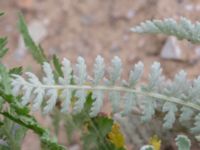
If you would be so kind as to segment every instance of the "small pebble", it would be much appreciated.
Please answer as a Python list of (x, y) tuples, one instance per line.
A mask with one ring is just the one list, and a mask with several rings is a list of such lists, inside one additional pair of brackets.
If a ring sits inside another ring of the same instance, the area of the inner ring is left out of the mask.
[(181, 51), (179, 44), (178, 46), (177, 39), (174, 37), (169, 37), (166, 41), (161, 51), (161, 55), (160, 53), (161, 58), (166, 59), (170, 59), (179, 60), (181, 59), (181, 55), (182, 49)]

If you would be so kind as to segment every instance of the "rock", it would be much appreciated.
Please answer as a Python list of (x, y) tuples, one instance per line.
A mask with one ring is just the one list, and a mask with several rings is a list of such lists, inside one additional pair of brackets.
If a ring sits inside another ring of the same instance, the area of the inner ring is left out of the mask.
[[(47, 35), (47, 33), (46, 24), (44, 22), (37, 20), (33, 21), (28, 25), (29, 32), (32, 38), (36, 43), (40, 43)], [(26, 51), (26, 47), (23, 40), (22, 36), (20, 36), (18, 43), (18, 48), (16, 50), (15, 57), (16, 59), (20, 59), (25, 55)]]
[(118, 45), (120, 44), (118, 44), (114, 42), (113, 42), (110, 49), (111, 52), (117, 52), (121, 50), (120, 46)]
[(92, 24), (94, 21), (94, 20), (93, 16), (89, 15), (85, 15), (81, 16), (80, 20), (81, 18), (81, 23), (83, 23), (83, 24), (88, 26)]
[(179, 44), (177, 43), (177, 39), (174, 37), (169, 37), (166, 41), (161, 51), (161, 55), (160, 53), (161, 58), (166, 59), (171, 59), (178, 60), (182, 59), (181, 53), (182, 51), (180, 48)]
[(129, 10), (126, 15), (127, 19), (131, 19), (129, 20), (133, 19), (133, 18), (135, 15), (135, 11), (133, 10)]
[(81, 149), (79, 145), (75, 144), (77, 145), (70, 146), (69, 149), (70, 150), (80, 150)]
[(188, 5), (185, 5), (185, 10), (190, 11), (194, 11), (195, 8), (194, 5), (190, 4), (186, 4)]
[(47, 31), (44, 23), (40, 21), (36, 20), (34, 21), (33, 21), (30, 23), (28, 27), (30, 34), (35, 42), (38, 43), (42, 41), (46, 36), (47, 35)]

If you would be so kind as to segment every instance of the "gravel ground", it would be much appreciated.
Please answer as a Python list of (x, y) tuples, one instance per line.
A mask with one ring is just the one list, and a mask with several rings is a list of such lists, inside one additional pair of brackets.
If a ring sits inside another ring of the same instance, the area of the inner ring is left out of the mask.
[[(11, 67), (21, 65), (28, 69), (38, 71), (39, 67), (33, 60), (20, 41), (20, 36), (17, 27), (17, 14), (20, 10), (24, 15), (29, 26), (29, 27), (35, 23), (35, 27), (33, 27), (33, 31), (38, 31), (35, 38), (42, 46), (48, 56), (56, 54), (62, 58), (66, 57), (75, 63), (77, 56), (82, 56), (85, 58), (90, 71), (95, 58), (99, 53), (103, 56), (108, 64), (113, 56), (117, 55), (122, 58), (124, 71), (123, 76), (126, 77), (133, 64), (140, 60), (144, 62), (145, 66), (145, 73), (148, 72), (150, 64), (155, 61), (160, 61), (166, 76), (171, 78), (181, 69), (187, 70), (189, 78), (193, 78), (200, 74), (199, 70), (200, 66), (199, 58), (200, 56), (200, 49), (199, 45), (193, 45), (185, 41), (179, 41), (175, 44), (179, 44), (182, 50), (181, 53), (182, 56), (180, 60), (165, 60), (160, 57), (161, 50), (167, 38), (166, 36), (158, 35), (143, 35), (143, 36), (130, 32), (130, 28), (147, 19), (160, 19), (170, 17), (177, 19), (181, 16), (187, 17), (193, 21), (199, 20), (200, 6), (200, 1), (196, 0), (123, 0), (67, 0), (48, 0), (43, 1), (37, 0), (20, 0), (16, 1), (12, 0), (0, 0), (0, 10), (4, 11), (6, 14), (0, 21), (1, 30), (0, 31), (0, 35), (8, 36), (9, 42), (8, 46), (10, 50), (4, 60), (5, 64)], [(37, 138), (30, 133), (25, 140), (23, 147), (24, 150), (38, 149), (39, 142), (33, 139)], [(147, 73), (143, 77), (144, 82), (147, 78)], [(37, 115), (41, 122), (45, 124), (39, 115)]]

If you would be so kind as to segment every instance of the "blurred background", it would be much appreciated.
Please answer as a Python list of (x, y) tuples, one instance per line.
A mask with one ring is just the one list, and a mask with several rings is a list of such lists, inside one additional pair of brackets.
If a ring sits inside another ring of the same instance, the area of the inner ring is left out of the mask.
[[(200, 73), (199, 69), (200, 67), (200, 45), (193, 45), (186, 41), (178, 41), (174, 38), (160, 35), (140, 35), (130, 32), (130, 28), (137, 25), (141, 22), (146, 20), (156, 19), (171, 18), (178, 19), (182, 16), (186, 17), (193, 21), (200, 20), (200, 0), (42, 0), (0, 0), (0, 10), (6, 13), (0, 21), (0, 35), (8, 36), (8, 46), (10, 50), (3, 62), (10, 67), (21, 65), (28, 69), (39, 71), (39, 66), (33, 60), (25, 47), (17, 26), (18, 17), (16, 13), (22, 12), (25, 18), (32, 36), (34, 40), (42, 46), (48, 56), (55, 54), (61, 58), (65, 57), (76, 63), (76, 57), (81, 56), (85, 58), (88, 65), (88, 70), (92, 71), (92, 68), (95, 57), (99, 54), (103, 56), (108, 64), (115, 55), (120, 56), (123, 62), (123, 76), (126, 78), (130, 69), (140, 60), (144, 62), (145, 66), (145, 73), (147, 73), (151, 63), (157, 61), (161, 62), (164, 74), (171, 79), (177, 71), (183, 69), (187, 71), (189, 78), (197, 77)], [(136, 138), (132, 136), (136, 132), (137, 126), (128, 130), (132, 132), (129, 136), (129, 143), (134, 143), (129, 149), (138, 149), (138, 145), (145, 143), (147, 137), (145, 133), (150, 135), (157, 132), (152, 130), (148, 126), (144, 126), (144, 133), (137, 133), (141, 135)], [(30, 133), (25, 140), (23, 148), (25, 150), (39, 149), (39, 141), (32, 139), (37, 138)], [(43, 124), (48, 126), (50, 121), (48, 117), (45, 118), (37, 117)], [(79, 146), (75, 143), (75, 149), (73, 146), (70, 150), (80, 150)], [(168, 132), (168, 142), (174, 139)], [(61, 142), (65, 143), (66, 139), (59, 135)], [(147, 80), (148, 76), (144, 74), (142, 81)], [(152, 125), (156, 128), (157, 122)], [(168, 146), (170, 150), (172, 147)], [(130, 119), (130, 121), (136, 122)]]

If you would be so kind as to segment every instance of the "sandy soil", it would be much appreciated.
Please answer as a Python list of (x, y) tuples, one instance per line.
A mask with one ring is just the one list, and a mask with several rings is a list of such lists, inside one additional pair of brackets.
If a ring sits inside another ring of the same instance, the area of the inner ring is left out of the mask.
[[(140, 35), (130, 32), (130, 28), (147, 19), (159, 19), (169, 17), (177, 19), (181, 16), (189, 17), (193, 21), (199, 20), (200, 6), (200, 1), (196, 0), (122, 0), (50, 0), (41, 1), (39, 0), (20, 0), (16, 1), (12, 0), (0, 0), (0, 9), (7, 13), (0, 21), (1, 30), (0, 31), (0, 35), (8, 36), (9, 41), (8, 46), (11, 50), (4, 60), (5, 64), (11, 67), (21, 65), (29, 69), (38, 70), (39, 67), (30, 56), (27, 51), (23, 52), (22, 56), (17, 56), (17, 49), (19, 37), (19, 33), (17, 29), (17, 12), (22, 11), (28, 23), (34, 20), (45, 23), (48, 34), (41, 42), (42, 47), (45, 49), (45, 53), (49, 56), (53, 54), (56, 54), (62, 58), (65, 57), (69, 58), (73, 62), (75, 62), (78, 56), (84, 56), (90, 69), (92, 67), (95, 57), (99, 54), (105, 57), (105, 59), (108, 64), (113, 56), (117, 55), (122, 58), (124, 71), (124, 76), (127, 77), (128, 71), (133, 65), (135, 63), (140, 60), (143, 61), (146, 67), (145, 72), (147, 72), (151, 63), (155, 61), (160, 61), (164, 70), (164, 74), (168, 77), (173, 77), (175, 73), (182, 69), (187, 70), (189, 78), (196, 77), (199, 73), (200, 64), (198, 56), (195, 53), (195, 48), (199, 47), (192, 45), (186, 41), (179, 42), (183, 50), (183, 58), (181, 61), (163, 60), (160, 56), (161, 49), (167, 37), (160, 35)], [(143, 80), (147, 80), (147, 74), (143, 76)], [(25, 146), (24, 150), (30, 150), (32, 149)], [(29, 141), (24, 143), (29, 143)]]

